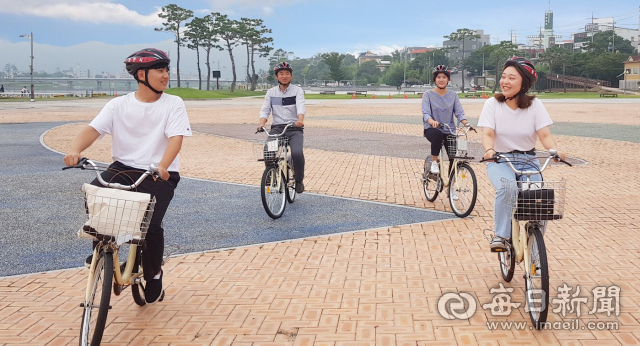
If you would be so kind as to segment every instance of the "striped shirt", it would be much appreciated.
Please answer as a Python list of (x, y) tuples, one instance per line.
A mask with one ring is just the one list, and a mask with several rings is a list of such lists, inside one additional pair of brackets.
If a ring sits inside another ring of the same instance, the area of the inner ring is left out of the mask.
[(304, 92), (300, 87), (290, 84), (284, 92), (277, 86), (268, 90), (265, 96), (265, 100), (261, 109), (260, 118), (268, 119), (271, 112), (273, 115), (273, 125), (279, 125), (291, 122), (297, 122), (299, 113), (305, 115), (305, 103)]
[[(466, 119), (464, 112), (459, 99), (455, 92), (450, 90), (442, 97), (433, 90), (429, 90), (423, 94), (422, 101), (422, 109), (424, 126), (425, 130), (433, 126), (428, 124), (428, 119), (433, 119), (441, 123), (447, 124), (454, 132), (455, 130), (454, 114), (458, 121), (459, 122)], [(443, 129), (443, 132), (448, 132), (447, 130)]]

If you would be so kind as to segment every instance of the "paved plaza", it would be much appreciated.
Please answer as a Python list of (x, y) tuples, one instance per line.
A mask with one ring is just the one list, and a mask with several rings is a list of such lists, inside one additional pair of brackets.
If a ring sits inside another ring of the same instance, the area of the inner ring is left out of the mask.
[[(513, 282), (505, 283), (501, 277), (496, 254), (490, 253), (482, 231), (492, 227), (493, 192), (483, 165), (473, 164), (479, 183), (478, 203), (469, 218), (454, 217), (444, 195), (432, 203), (425, 200), (420, 179), (427, 142), (422, 136), (420, 100), (308, 100), (306, 121), (306, 192), (288, 207), (282, 220), (271, 220), (261, 208), (258, 186), (264, 165), (254, 157), (255, 127), (262, 99), (245, 98), (236, 100), (186, 101), (194, 136), (185, 140), (181, 154), (181, 184), (177, 189), (172, 221), (177, 240), (186, 250), (165, 264), (166, 300), (151, 306), (137, 307), (128, 291), (113, 299), (102, 345), (640, 345), (640, 145), (640, 100), (543, 100), (553, 120), (558, 146), (578, 164), (574, 167), (554, 165), (544, 173), (547, 180), (568, 180), (565, 219), (551, 224), (545, 236), (550, 270), (550, 330), (534, 331), (524, 308), (523, 268), (517, 266)], [(0, 171), (5, 180), (0, 199), (3, 252), (0, 257), (0, 345), (77, 345), (87, 270), (79, 266), (88, 243), (74, 238), (81, 217), (79, 206), (75, 215), (64, 215), (63, 203), (79, 202), (78, 186), (91, 178), (84, 172), (61, 172), (61, 156), (79, 130), (95, 116), (106, 100), (0, 103)], [(442, 296), (462, 293), (477, 305), (470, 319), (445, 319), (437, 307)], [(507, 316), (497, 314), (490, 307), (502, 282), (512, 303), (522, 303)], [(105, 137), (84, 153), (92, 159), (110, 162), (110, 139)], [(484, 100), (461, 100), (468, 117), (476, 123)], [(50, 246), (41, 240), (54, 233)], [(69, 224), (56, 230), (51, 225)], [(17, 213), (23, 218), (7, 220)]]

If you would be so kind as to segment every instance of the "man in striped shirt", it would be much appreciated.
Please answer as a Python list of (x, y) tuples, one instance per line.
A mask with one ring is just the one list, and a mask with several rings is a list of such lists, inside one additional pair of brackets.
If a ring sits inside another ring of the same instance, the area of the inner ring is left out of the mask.
[(301, 194), (304, 190), (303, 182), (305, 161), (303, 151), (303, 144), (304, 140), (303, 131), (305, 111), (305, 102), (303, 90), (301, 88), (291, 84), (293, 68), (286, 62), (281, 62), (274, 68), (274, 72), (279, 85), (268, 90), (265, 96), (265, 100), (261, 109), (258, 130), (265, 126), (271, 113), (273, 116), (273, 121), (271, 129), (271, 133), (281, 133), (287, 123), (295, 123), (295, 127), (290, 127), (285, 134), (289, 141), (293, 163), (296, 186), (296, 192)]

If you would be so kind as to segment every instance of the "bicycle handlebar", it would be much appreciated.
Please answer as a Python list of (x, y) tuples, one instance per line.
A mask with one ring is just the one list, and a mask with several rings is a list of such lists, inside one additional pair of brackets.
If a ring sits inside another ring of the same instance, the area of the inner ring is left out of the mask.
[(566, 164), (572, 167), (573, 165), (559, 157), (556, 149), (549, 149), (549, 157), (545, 161), (544, 165), (542, 166), (540, 170), (530, 171), (524, 171), (518, 170), (514, 167), (511, 159), (504, 154), (500, 153), (496, 153), (493, 157), (485, 159), (480, 160), (480, 162), (484, 162), (493, 161), (497, 162), (501, 159), (507, 162), (509, 166), (516, 174), (529, 176), (542, 173), (546, 169), (548, 165), (551, 160), (555, 160)]
[(283, 130), (280, 134), (269, 134), (266, 128), (267, 127), (262, 126), (260, 130), (256, 131), (256, 134), (260, 132), (266, 132), (267, 136), (270, 137), (279, 137), (283, 135), (288, 129), (290, 127), (295, 127), (295, 123), (291, 122), (287, 123)]
[(96, 175), (99, 182), (104, 186), (109, 188), (113, 188), (123, 190), (131, 190), (136, 188), (150, 175), (158, 179), (159, 179), (158, 171), (158, 167), (153, 164), (150, 165), (148, 170), (142, 174), (142, 176), (131, 185), (125, 185), (118, 183), (111, 183), (107, 182), (101, 177), (100, 172), (100, 167), (96, 165), (93, 161), (86, 158), (81, 158), (77, 165), (64, 167), (61, 169), (64, 170), (74, 168), (79, 168), (83, 170), (87, 169), (96, 171)]
[(468, 132), (472, 130), (477, 133), (476, 129), (470, 124), (464, 125), (464, 130), (462, 134), (458, 134), (457, 132), (454, 133), (449, 125), (445, 123), (439, 123), (438, 128), (443, 129), (446, 127), (446, 131), (447, 130), (451, 133), (456, 135), (457, 136), (465, 136), (469, 133)]

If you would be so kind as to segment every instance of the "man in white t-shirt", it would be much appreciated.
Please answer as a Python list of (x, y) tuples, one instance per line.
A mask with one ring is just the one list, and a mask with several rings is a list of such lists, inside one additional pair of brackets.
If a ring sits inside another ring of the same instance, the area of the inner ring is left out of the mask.
[[(103, 180), (129, 185), (138, 178), (153, 164), (158, 165), (158, 173), (161, 179), (147, 179), (138, 187), (137, 191), (148, 193), (156, 197), (156, 203), (143, 249), (143, 271), (146, 282), (145, 297), (147, 303), (152, 304), (163, 298), (162, 279), (163, 273), (161, 267), (164, 248), (164, 231), (162, 227), (162, 221), (180, 179), (178, 154), (182, 145), (183, 137), (192, 135), (184, 101), (179, 97), (163, 93), (169, 81), (169, 59), (166, 53), (160, 50), (149, 48), (134, 53), (125, 60), (127, 71), (132, 74), (138, 83), (138, 91), (109, 101), (92, 122), (77, 135), (64, 159), (65, 164), (69, 166), (77, 164), (82, 152), (96, 140), (107, 134), (112, 136), (112, 157), (114, 161), (109, 170), (102, 173)], [(98, 186), (103, 186), (95, 179), (92, 184)], [(86, 261), (91, 264), (91, 255)]]

